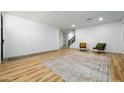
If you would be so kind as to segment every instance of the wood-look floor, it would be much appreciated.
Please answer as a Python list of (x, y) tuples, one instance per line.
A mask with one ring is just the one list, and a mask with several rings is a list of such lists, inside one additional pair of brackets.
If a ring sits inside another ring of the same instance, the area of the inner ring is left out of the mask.
[[(52, 52), (41, 54), (36, 55), (32, 56), (17, 60), (12, 60), (14, 61), (7, 62), (4, 64), (0, 64), (0, 81), (3, 82), (64, 82), (64, 80), (53, 72), (43, 65), (42, 62), (47, 59), (54, 56), (54, 57), (57, 56), (63, 55), (67, 52), (69, 51), (73, 52), (78, 51), (80, 52), (79, 50), (73, 49), (62, 49)], [(110, 67), (111, 77), (112, 81), (118, 81), (116, 82), (123, 81), (124, 81), (124, 55), (120, 54), (110, 53), (99, 53), (101, 54), (90, 52), (82, 52), (83, 53), (88, 53), (90, 55), (91, 53), (95, 55), (104, 55), (110, 57)]]

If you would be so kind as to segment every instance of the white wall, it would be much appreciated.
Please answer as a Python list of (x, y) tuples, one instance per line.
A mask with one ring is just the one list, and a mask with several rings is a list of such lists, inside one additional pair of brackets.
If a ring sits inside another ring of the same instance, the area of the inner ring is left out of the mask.
[(91, 48), (95, 46), (97, 42), (103, 42), (107, 43), (106, 51), (112, 52), (123, 53), (124, 53), (124, 46), (123, 37), (122, 33), (123, 33), (122, 27), (122, 23), (121, 21), (119, 22), (120, 21), (106, 24), (98, 25), (90, 27), (78, 29), (76, 31), (76, 42), (74, 44), (73, 43), (71, 47), (74, 48), (79, 48), (79, 42), (86, 42), (87, 44), (88, 49), (93, 49)]
[(64, 32), (60, 31), (59, 36), (59, 44), (61, 49), (63, 46), (64, 41), (63, 40), (64, 36), (63, 38), (63, 33)]
[(73, 39), (71, 38), (75, 35), (75, 31), (69, 31), (68, 36), (68, 40)]
[(64, 32), (63, 35), (63, 44), (64, 46), (68, 46), (68, 32)]
[(4, 51), (4, 58), (13, 57), (17, 56), (30, 54), (35, 53), (43, 52), (46, 51), (59, 49), (59, 29), (55, 27), (53, 27), (49, 25), (44, 24), (32, 21), (20, 18), (20, 17), (13, 16), (11, 15), (5, 14), (4, 17), (4, 36), (5, 40)]

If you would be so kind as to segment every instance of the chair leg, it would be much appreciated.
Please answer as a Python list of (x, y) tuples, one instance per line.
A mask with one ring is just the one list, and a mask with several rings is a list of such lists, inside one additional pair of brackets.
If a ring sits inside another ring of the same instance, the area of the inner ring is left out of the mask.
[(81, 47), (80, 50), (81, 52)]

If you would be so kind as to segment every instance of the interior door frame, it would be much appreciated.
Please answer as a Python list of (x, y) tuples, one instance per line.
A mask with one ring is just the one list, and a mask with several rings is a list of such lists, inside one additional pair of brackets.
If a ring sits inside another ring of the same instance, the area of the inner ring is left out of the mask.
[(3, 63), (3, 50), (4, 46), (3, 48), (4, 41), (3, 36), (3, 16), (1, 11), (1, 63)]

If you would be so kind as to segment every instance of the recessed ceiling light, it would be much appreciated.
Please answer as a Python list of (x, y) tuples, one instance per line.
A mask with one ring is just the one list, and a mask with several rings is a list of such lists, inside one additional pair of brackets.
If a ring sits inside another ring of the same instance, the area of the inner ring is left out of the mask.
[(74, 28), (75, 26), (73, 23), (72, 27)]
[(97, 20), (102, 21), (103, 21), (103, 17), (101, 17)]

